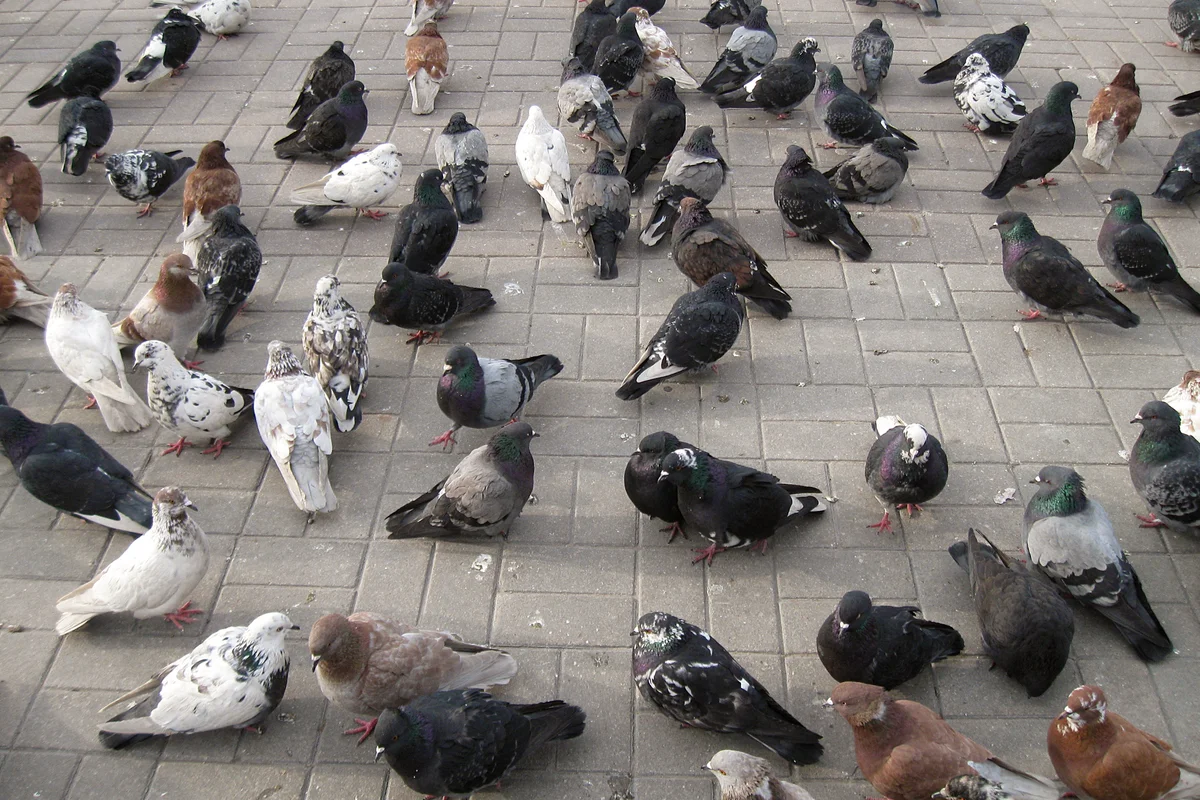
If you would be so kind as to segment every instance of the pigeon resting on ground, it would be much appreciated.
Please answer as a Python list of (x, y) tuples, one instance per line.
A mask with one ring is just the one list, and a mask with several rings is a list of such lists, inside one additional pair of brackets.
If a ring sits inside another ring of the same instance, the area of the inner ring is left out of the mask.
[[(817, 71), (818, 90), (814, 103), (815, 115), (829, 136), (838, 142), (855, 145), (863, 145), (882, 137), (891, 136), (902, 140), (910, 151), (919, 149), (916, 141), (906, 134), (891, 126), (882, 115), (860, 96), (845, 86), (839, 69), (834, 65), (825, 65)], [(834, 144), (826, 144), (830, 149)]]
[(681, 200), (686, 197), (694, 197), (710, 204), (724, 183), (729, 168), (713, 142), (713, 129), (706, 125), (696, 129), (685, 146), (673, 152), (664, 171), (664, 175), (654, 198), (655, 207), (639, 238), (647, 246), (653, 246), (672, 231), (678, 214)]
[(1101, 89), (1091, 106), (1087, 122), (1088, 142), (1080, 155), (1106, 168), (1110, 166), (1116, 146), (1124, 141), (1136, 125), (1142, 106), (1139, 88), (1135, 80), (1135, 67), (1131, 62), (1121, 65), (1120, 70), (1109, 85)]
[(415, 273), (434, 274), (445, 262), (457, 238), (460, 224), (453, 206), (441, 190), (444, 174), (440, 169), (430, 168), (421, 173), (414, 184), (413, 201), (401, 209), (398, 215), (389, 251), (388, 263), (402, 263)]
[(196, 166), (188, 175), (185, 181), (183, 196), (183, 230), (176, 239), (176, 243), (181, 243), (183, 252), (195, 263), (198, 259), (200, 249), (212, 231), (212, 217), (217, 210), (227, 205), (236, 205), (241, 202), (241, 185), (239, 176), (226, 157), (228, 149), (222, 141), (216, 140), (208, 143), (201, 149)]
[(642, 43), (644, 54), (641, 68), (643, 75), (652, 75), (662, 78), (668, 77), (673, 79), (678, 87), (688, 89), (698, 89), (698, 83), (684, 64), (669, 36), (664, 30), (653, 23), (649, 13), (645, 8), (635, 5), (629, 9), (636, 15), (636, 31)]
[(907, 507), (910, 518), (921, 505), (936, 497), (946, 485), (948, 474), (948, 460), (940, 441), (919, 424), (906, 424), (898, 416), (881, 416), (872, 424), (877, 437), (867, 454), (865, 465), (865, 478), (872, 491), (885, 505), (884, 515), (881, 521), (871, 526), (881, 532), (892, 532), (889, 507)]
[(1181, 137), (1178, 145), (1164, 169), (1160, 182), (1153, 193), (1154, 197), (1176, 203), (1181, 203), (1200, 190), (1200, 130), (1189, 132)]
[(167, 76), (173, 77), (188, 68), (188, 61), (195, 52), (201, 39), (200, 31), (195, 21), (179, 8), (173, 6), (152, 30), (149, 40), (135, 61), (135, 66), (124, 76), (129, 83), (144, 82), (150, 83)]
[(1166, 46), (1177, 47), (1183, 52), (1189, 53), (1195, 52), (1200, 41), (1200, 3), (1196, 0), (1173, 0), (1168, 9), (1168, 22), (1172, 30), (1179, 39), (1179, 42), (1165, 42)]
[(685, 726), (720, 733), (740, 733), (748, 736), (793, 764), (804, 765), (816, 762), (822, 753), (821, 736), (807, 729), (776, 701), (760, 683), (719, 643), (706, 632), (671, 614), (656, 611), (645, 614), (638, 620), (633, 635), (633, 679), (641, 694), (664, 714)]
[(42, 247), (36, 225), (41, 214), (43, 199), (43, 188), (41, 175), (37, 167), (19, 148), (10, 136), (0, 136), (0, 223), (12, 257), (18, 259), (27, 259), (42, 252)]
[(425, 23), (418, 33), (407, 39), (405, 62), (412, 111), (413, 115), (427, 115), (433, 112), (436, 97), (444, 80), (449, 73), (450, 65), (447, 44), (438, 32), (436, 23), (431, 21)]
[(585, 71), (593, 71), (597, 49), (600, 42), (616, 31), (617, 19), (610, 7), (611, 0), (592, 0), (581, 9), (574, 19), (568, 53), (569, 57), (578, 59)]
[(751, 10), (744, 24), (735, 29), (721, 54), (700, 87), (701, 91), (713, 94), (721, 94), (733, 91), (745, 85), (774, 59), (778, 47), (777, 39), (767, 20), (767, 7), (760, 4)]
[(700, 21), (713, 30), (717, 30), (726, 25), (742, 23), (748, 18), (753, 9), (761, 6), (761, 0), (713, 0), (708, 11)]
[(301, 130), (308, 118), (317, 107), (327, 100), (335, 98), (341, 87), (355, 79), (356, 69), (353, 59), (345, 52), (343, 41), (334, 41), (329, 48), (312, 62), (307, 73), (304, 83), (292, 109), (293, 114), (285, 126), (293, 130)]
[(488, 443), (474, 450), (461, 460), (451, 473), (428, 491), (388, 515), (386, 525), (390, 539), (401, 539), (477, 533), (507, 537), (533, 491), (535, 464), (529, 448), (531, 439), (539, 435), (526, 422), (512, 422), (493, 434)]
[(888, 202), (905, 176), (909, 165), (905, 143), (891, 136), (874, 140), (850, 157), (823, 173), (840, 199), (876, 204)]
[(152, 507), (153, 523), (149, 531), (135, 540), (113, 561), (107, 565), (90, 581), (58, 599), (56, 609), (61, 615), (54, 628), (60, 637), (78, 629), (94, 617), (103, 614), (130, 612), (138, 620), (162, 615), (180, 630), (204, 610), (192, 607), (187, 598), (205, 576), (209, 561), (209, 547), (206, 533), (189, 517), (188, 510), (197, 508), (178, 487), (165, 487), (156, 493)]
[(778, 119), (786, 119), (809, 95), (816, 84), (816, 66), (814, 54), (820, 51), (815, 38), (806, 37), (799, 40), (787, 57), (774, 60), (743, 84), (715, 97), (716, 104), (723, 108), (759, 108), (776, 115)]
[[(214, 35), (221, 41), (242, 32), (250, 22), (252, 9), (251, 0), (208, 0), (191, 5), (188, 15), (201, 31)], [(151, 7), (175, 4), (172, 0), (152, 0)]]
[(339, 207), (354, 208), (357, 212), (376, 220), (386, 216), (385, 212), (371, 211), (371, 207), (385, 203), (397, 190), (402, 169), (400, 154), (394, 144), (387, 142), (355, 157), (315, 181), (296, 188), (291, 194), (289, 200), (302, 206), (292, 215), (297, 224), (310, 225), (330, 211)]
[(333, 160), (342, 160), (349, 156), (364, 134), (368, 123), (368, 111), (363, 98), (370, 93), (360, 81), (352, 80), (343, 85), (334, 97), (319, 104), (304, 122), (302, 127), (274, 143), (274, 152), (277, 158), (285, 159), (306, 155), (317, 155)]
[(435, 141), (434, 149), (438, 164), (443, 173), (443, 182), (449, 186), (455, 209), (460, 222), (468, 224), (481, 221), (483, 214), (480, 198), (486, 187), (489, 163), (486, 136), (475, 126), (469, 123), (462, 112), (455, 112), (447, 125)]
[(378, 323), (416, 330), (407, 342), (416, 345), (439, 340), (443, 329), (456, 318), (482, 310), (496, 304), (492, 295), (488, 289), (456, 285), (448, 280), (410, 271), (404, 264), (393, 262), (384, 267), (381, 280), (374, 290), (374, 303), (369, 313), (370, 318)]
[(814, 800), (811, 794), (800, 786), (779, 779), (770, 773), (770, 763), (765, 759), (734, 750), (721, 750), (713, 756), (705, 766), (716, 778), (721, 790), (721, 800)]
[(418, 33), (427, 22), (445, 17), (453, 4), (454, 0), (413, 0), (413, 7), (410, 20), (405, 30), (405, 35), (410, 37)]
[(882, 19), (873, 19), (867, 27), (856, 35), (852, 43), (851, 54), (851, 62), (860, 84), (859, 94), (872, 103), (877, 99), (880, 84), (888, 75), (894, 52), (894, 43), (891, 37), (883, 28)]
[(89, 95), (70, 99), (60, 110), (58, 140), (62, 162), (62, 173), (79, 177), (85, 173), (90, 161), (99, 157), (101, 148), (108, 142), (113, 130), (112, 112), (104, 101)]
[(369, 355), (366, 331), (360, 316), (340, 294), (340, 282), (335, 275), (326, 275), (318, 280), (315, 288), (312, 308), (304, 324), (302, 338), (308, 369), (322, 387), (337, 429), (342, 432), (353, 431), (362, 421), (361, 399), (368, 379)]
[(1078, 98), (1078, 88), (1073, 82), (1061, 82), (1051, 87), (1043, 105), (1033, 110), (1019, 122), (1003, 158), (1000, 170), (995, 179), (981, 191), (988, 199), (1002, 199), (1016, 186), (1024, 186), (1025, 182), (1037, 177), (1041, 186), (1056, 185), (1056, 180), (1045, 177), (1069, 156), (1075, 144), (1075, 126), (1071, 111), (1071, 102)]
[(115, 41), (103, 40), (95, 43), (87, 50), (72, 57), (63, 68), (44, 84), (28, 94), (25, 99), (32, 108), (40, 108), (59, 100), (85, 96), (98, 98), (116, 85), (119, 79), (121, 65)]
[(628, 90), (644, 60), (644, 48), (636, 31), (636, 16), (630, 12), (625, 12), (619, 19), (615, 32), (605, 37), (597, 46), (595, 59), (592, 70), (604, 83), (609, 92), (613, 94), (621, 90)]
[(1111, 207), (1097, 239), (1098, 251), (1103, 262), (1119, 282), (1114, 287), (1118, 292), (1128, 290), (1138, 292), (1151, 290), (1172, 296), (1200, 314), (1200, 294), (1184, 280), (1166, 244), (1156, 230), (1144, 221), (1140, 199), (1129, 189), (1116, 189), (1103, 202)]
[(1177, 411), (1181, 418), (1180, 429), (1183, 433), (1195, 438), (1200, 432), (1200, 371), (1194, 370), (1188, 370), (1184, 374), (1179, 384), (1168, 389), (1162, 400)]
[(978, 53), (984, 57), (993, 72), (1000, 77), (1006, 76), (1015, 67), (1030, 32), (1028, 25), (1019, 24), (1000, 34), (985, 34), (978, 37), (966, 46), (945, 60), (929, 68), (918, 80), (924, 84), (935, 84), (954, 80), (965, 64), (968, 57), (973, 53)]
[(106, 178), (122, 197), (136, 203), (145, 203), (138, 210), (138, 218), (152, 214), (154, 203), (196, 163), (192, 158), (184, 156), (175, 158), (182, 151), (176, 150), (163, 152), (136, 149), (108, 156), (105, 162)]
[(227, 328), (235, 315), (240, 312), (256, 283), (262, 264), (262, 254), (253, 232), (241, 222), (242, 211), (235, 205), (227, 205), (213, 213), (211, 233), (200, 248), (196, 263), (207, 304), (205, 321), (197, 338), (199, 348), (205, 350), (218, 350), (224, 345)]
[(261, 724), (282, 701), (287, 685), (290, 659), (283, 641), (287, 631), (300, 629), (283, 613), (268, 613), (254, 619), (248, 626), (224, 628), (212, 634), (188, 654), (168, 665), (142, 685), (108, 704), (102, 711), (142, 695), (149, 695), (132, 707), (99, 726), (101, 744), (115, 750), (158, 735), (188, 734), (227, 728), (243, 728), (261, 731)]
[(628, 139), (629, 151), (623, 173), (632, 193), (640, 193), (646, 178), (662, 160), (668, 157), (686, 132), (686, 108), (675, 92), (675, 80), (667, 76), (656, 83), (635, 109)]
[(854, 224), (848, 211), (827, 179), (814, 168), (808, 154), (799, 145), (790, 145), (787, 152), (787, 159), (777, 175), (774, 187), (774, 199), (790, 232), (784, 234), (813, 242), (826, 241), (854, 260), (864, 260), (871, 255), (871, 246)]
[(592, 139), (617, 154), (625, 154), (627, 147), (627, 142), (615, 113), (611, 96), (601, 80), (589, 71), (578, 58), (572, 57), (564, 67), (558, 92), (557, 102), (561, 118), (578, 126), (580, 130), (579, 138)]
[[(6, 323), (13, 317), (23, 319), (44, 329), (53, 300), (27, 278), (10, 257), (0, 255), (0, 323)], [(4, 405), (4, 401), (0, 398), (0, 405)]]
[[(599, 150), (590, 166), (577, 180), (571, 196), (572, 219), (596, 270), (596, 277), (601, 280), (609, 280), (618, 277), (617, 251), (630, 225), (631, 187), (615, 165), (613, 153), (606, 150)], [(631, 150), (630, 159), (637, 148)]]
[(966, 127), (973, 132), (984, 132), (992, 134), (1008, 134), (1016, 130), (1018, 124), (1027, 114), (1027, 108), (1011, 87), (999, 76), (992, 72), (985, 58), (976, 52), (968, 56), (964, 65), (954, 81), (954, 100), (967, 120)]
[(661, 480), (662, 462), (667, 455), (681, 448), (697, 450), (695, 446), (679, 440), (671, 433), (660, 431), (644, 437), (639, 443), (637, 451), (631, 455), (624, 471), (624, 486), (627, 495), (638, 511), (651, 517), (671, 524), (661, 531), (670, 533), (669, 543), (679, 534), (687, 535), (681, 524), (684, 518), (678, 504), (677, 489), (673, 483)]
[(516, 160), (522, 177), (540, 196), (543, 209), (553, 223), (570, 223), (572, 202), (569, 155), (565, 139), (561, 133), (548, 122), (538, 106), (529, 106), (527, 118), (516, 139)]
[(1130, 451), (1130, 473), (1133, 485), (1151, 512), (1148, 517), (1142, 517), (1145, 527), (1165, 526), (1178, 533), (1196, 533), (1200, 526), (1200, 442), (1180, 430), (1180, 414), (1164, 402), (1152, 401), (1143, 407), (1130, 423), (1142, 425), (1142, 430)]
[(111, 327), (117, 342), (121, 347), (135, 345), (151, 340), (164, 341), (181, 354), (190, 348), (204, 320), (206, 312), (204, 293), (189, 277), (196, 272), (191, 261), (187, 256), (176, 253), (167, 257), (162, 264), (156, 282), (127, 315)]

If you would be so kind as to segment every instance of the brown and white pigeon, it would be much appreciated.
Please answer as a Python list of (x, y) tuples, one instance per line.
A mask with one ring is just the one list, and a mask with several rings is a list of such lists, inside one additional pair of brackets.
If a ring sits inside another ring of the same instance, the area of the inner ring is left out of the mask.
[(1136, 125), (1142, 106), (1139, 88), (1135, 80), (1135, 64), (1125, 62), (1109, 85), (1101, 89), (1091, 106), (1087, 122), (1088, 142), (1080, 155), (1107, 169), (1111, 164), (1116, 147), (1125, 140)]
[(196, 165), (185, 180), (183, 196), (183, 230), (175, 240), (182, 245), (182, 252), (195, 263), (202, 245), (212, 231), (212, 216), (220, 208), (227, 205), (238, 205), (241, 200), (241, 187), (239, 175), (226, 158), (228, 149), (221, 140), (208, 142), (201, 150)]
[(704, 767), (716, 777), (721, 791), (721, 800), (814, 800), (813, 796), (802, 787), (777, 778), (771, 773), (769, 762), (765, 759), (735, 750), (721, 750), (714, 755)]
[(683, 62), (668, 34), (653, 22), (650, 13), (644, 8), (635, 5), (629, 9), (636, 17), (635, 29), (643, 47), (643, 59), (641, 70), (643, 75), (653, 75), (659, 78), (671, 77), (679, 88), (698, 89), (698, 84)]
[(50, 307), (53, 300), (32, 283), (8, 256), (0, 256), (0, 323), (9, 321), (13, 317), (23, 319), (45, 329)]
[(368, 379), (369, 353), (365, 327), (359, 314), (341, 295), (339, 279), (332, 274), (318, 279), (314, 293), (312, 308), (304, 324), (302, 333), (304, 349), (309, 370), (322, 386), (337, 429), (343, 432), (353, 431), (362, 421), (360, 401)]
[(204, 320), (206, 312), (204, 293), (190, 278), (197, 272), (187, 255), (175, 253), (168, 256), (161, 265), (157, 281), (130, 312), (112, 327), (118, 346), (134, 346), (151, 339), (166, 342), (176, 352), (182, 354), (191, 348)]
[(418, 33), (406, 41), (405, 64), (411, 101), (412, 114), (427, 115), (433, 112), (436, 97), (444, 80), (449, 72), (449, 57), (447, 44), (438, 32), (436, 22), (426, 22)]
[(0, 222), (12, 256), (19, 259), (29, 258), (43, 251), (35, 224), (41, 215), (43, 195), (42, 179), (37, 166), (23, 153), (19, 152), (18, 147), (10, 136), (1, 136), (0, 141)]
[(1200, 440), (1200, 371), (1194, 370), (1188, 370), (1184, 374), (1179, 384), (1167, 390), (1162, 400), (1175, 409), (1181, 418), (1180, 430), (1185, 434)]

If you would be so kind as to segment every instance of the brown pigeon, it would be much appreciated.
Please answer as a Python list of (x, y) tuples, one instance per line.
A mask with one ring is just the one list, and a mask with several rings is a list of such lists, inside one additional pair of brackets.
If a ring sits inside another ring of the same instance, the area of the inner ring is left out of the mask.
[(205, 318), (206, 306), (203, 292), (189, 277), (196, 272), (191, 259), (185, 255), (175, 253), (168, 256), (161, 265), (157, 281), (130, 312), (127, 316), (112, 326), (114, 336), (121, 347), (135, 345), (151, 340), (157, 340), (168, 343), (174, 351), (181, 354), (191, 348)]
[(183, 245), (181, 252), (195, 262), (201, 246), (212, 230), (211, 216), (216, 210), (227, 205), (238, 205), (241, 200), (241, 186), (238, 174), (225, 157), (228, 150), (223, 141), (211, 141), (202, 148), (195, 167), (186, 178), (183, 196), (183, 231), (175, 240)]
[(436, 23), (428, 21), (416, 35), (408, 39), (406, 46), (405, 62), (413, 114), (418, 115), (426, 115), (433, 112), (435, 99), (442, 83), (449, 71), (449, 58), (447, 44), (438, 31)]
[(1139, 88), (1135, 80), (1135, 66), (1131, 63), (1124, 63), (1111, 84), (1101, 89), (1091, 106), (1087, 122), (1088, 142), (1081, 155), (1105, 168), (1110, 167), (1116, 146), (1125, 141), (1137, 122), (1142, 106)]
[[(9, 244), (12, 256), (19, 259), (29, 258), (41, 252), (42, 248), (35, 224), (40, 217), (43, 193), (41, 176), (36, 166), (25, 154), (18, 151), (18, 146), (10, 136), (2, 136), (0, 140), (0, 225)], [(13, 232), (14, 226), (17, 232), (15, 238)]]
[(0, 322), (6, 322), (10, 316), (24, 319), (44, 329), (52, 299), (32, 283), (8, 256), (0, 256)]

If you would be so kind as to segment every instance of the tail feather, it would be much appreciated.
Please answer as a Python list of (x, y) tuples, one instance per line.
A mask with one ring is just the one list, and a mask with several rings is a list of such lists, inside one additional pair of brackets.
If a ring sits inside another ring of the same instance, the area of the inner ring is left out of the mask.
[(616, 262), (619, 239), (613, 236), (607, 230), (593, 228), (586, 238), (592, 244), (593, 262), (596, 268), (596, 277), (601, 280), (610, 280), (618, 277), (618, 268)]
[(63, 636), (80, 628), (98, 614), (95, 613), (63, 612), (55, 625), (55, 630), (58, 635)]
[(1118, 129), (1114, 122), (1110, 120), (1088, 125), (1088, 141), (1080, 155), (1085, 158), (1107, 169), (1111, 166), (1113, 155), (1118, 142)]
[(650, 220), (643, 229), (639, 237), (641, 242), (647, 246), (654, 246), (671, 232), (678, 216), (678, 206), (665, 199), (656, 204)]
[(545, 381), (558, 375), (564, 368), (563, 362), (551, 353), (515, 361), (529, 372), (531, 380), (531, 391)]
[(302, 140), (302, 128), (275, 142), (273, 149), (277, 158), (291, 158), (308, 153), (310, 149), (305, 141)]
[(924, 619), (916, 619), (912, 621), (922, 632), (926, 641), (930, 644), (929, 661), (938, 661), (961, 652), (965, 648), (965, 643), (960, 633), (951, 626), (946, 624)]
[(1173, 115), (1181, 117), (1200, 113), (1200, 90), (1175, 97), (1173, 104), (1169, 106), (1169, 110)]
[(414, 115), (428, 115), (434, 111), (436, 97), (440, 88), (440, 83), (432, 78), (424, 69), (420, 69), (414, 76), (409, 79), (409, 86), (411, 98), (411, 110)]
[(151, 423), (151, 417), (148, 407), (127, 385), (124, 399), (116, 399), (96, 393), (95, 398), (103, 420), (110, 431), (115, 432), (137, 432)]
[(578, 737), (584, 732), (586, 724), (586, 714), (582, 709), (559, 700), (533, 704), (512, 706), (514, 710), (526, 717), (531, 726), (530, 749), (546, 742), (567, 740)]
[(67, 97), (62, 89), (56, 84), (46, 84), (30, 93), (27, 99), (30, 106), (34, 108), (40, 108)]
[(797, 724), (794, 732), (786, 735), (774, 735), (755, 732), (747, 732), (749, 736), (784, 759), (796, 765), (805, 765), (814, 763), (820, 758), (824, 749), (820, 742), (820, 736)]
[[(811, 493), (793, 495), (792, 504), (789, 510), (788, 518), (801, 517), (825, 512), (828, 507), (820, 498)], [(799, 487), (805, 491), (812, 487)], [(813, 488), (813, 492), (820, 491)]]
[(1171, 202), (1181, 203), (1188, 197), (1196, 192), (1198, 187), (1190, 172), (1174, 171), (1164, 175), (1152, 196)]
[(1158, 286), (1160, 290), (1192, 308), (1195, 312), (1200, 313), (1200, 292), (1198, 292), (1179, 275), (1177, 278), (1169, 283)]
[(903, 132), (889, 125), (884, 124), (889, 135), (899, 139), (905, 144), (905, 149), (912, 151), (919, 150), (919, 146), (915, 139)]
[(337, 207), (332, 205), (305, 205), (295, 210), (293, 216), (295, 222), (300, 225), (311, 225), (331, 211)]
[(828, 241), (836, 247), (846, 253), (849, 258), (856, 261), (866, 260), (872, 254), (872, 248), (861, 232), (847, 219), (846, 224), (847, 229), (836, 232), (827, 236)]
[(222, 300), (215, 299), (209, 301), (206, 311), (206, 316), (200, 331), (197, 336), (197, 346), (203, 350), (218, 350), (224, 345), (226, 336), (226, 329), (239, 309), (239, 306), (232, 305)]
[(1143, 660), (1155, 662), (1161, 661), (1174, 651), (1174, 647), (1168, 635), (1152, 609), (1136, 572), (1130, 568), (1135, 592), (1133, 597), (1121, 598), (1116, 605), (1105, 607), (1096, 605), (1092, 606), (1115, 625), (1118, 631), (1135, 650)]
[(473, 170), (464, 168), (455, 170), (450, 181), (451, 192), (456, 212), (460, 221), (469, 224), (481, 221), (483, 216), (482, 208), (480, 202), (484, 185), (477, 180), (477, 173)]
[(474, 653), (460, 653), (458, 667), (439, 687), (439, 691), (445, 691), (474, 688), (487, 689), (492, 686), (508, 684), (518, 671), (517, 661), (510, 655), (500, 650), (487, 649)]
[(1140, 322), (1140, 317), (1108, 292), (1104, 290), (1104, 294), (1097, 302), (1081, 310), (1085, 313), (1090, 314), (1111, 322), (1125, 329), (1136, 327)]
[(953, 80), (957, 75), (959, 70), (950, 58), (930, 68), (917, 80), (923, 84), (930, 85)]
[(624, 176), (630, 185), (631, 192), (635, 194), (641, 191), (646, 178), (658, 163), (655, 159), (650, 158), (641, 147), (632, 147), (629, 152), (624, 171)]
[[(161, 67), (162, 63), (160, 58), (149, 56), (144, 56), (138, 63), (125, 77), (128, 82), (135, 82), (147, 79)], [(161, 70), (164, 74), (166, 70)]]
[(496, 304), (492, 293), (488, 290), (483, 288), (469, 287), (463, 286), (459, 287), (464, 293), (464, 301), (460, 313), (465, 314), (473, 313)]
[(149, 530), (152, 525), (152, 505), (150, 499), (144, 496), (137, 494), (132, 491), (128, 491), (114, 502), (114, 507), (117, 512)]
[(304, 126), (308, 118), (320, 103), (316, 97), (310, 94), (305, 93), (302, 98), (297, 101), (293, 114), (286, 124), (286, 128), (296, 131), (300, 131)]
[(552, 221), (558, 223), (567, 223), (572, 221), (571, 208), (571, 200), (569, 188), (564, 191), (556, 190), (552, 181), (538, 190), (541, 197), (547, 213)]

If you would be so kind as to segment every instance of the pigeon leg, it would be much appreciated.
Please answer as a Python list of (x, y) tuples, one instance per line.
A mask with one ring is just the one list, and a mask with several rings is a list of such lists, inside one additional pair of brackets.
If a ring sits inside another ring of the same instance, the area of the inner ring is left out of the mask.
[(214, 459), (220, 456), (224, 449), (229, 443), (228, 441), (218, 438), (212, 440), (210, 447), (200, 452), (203, 454), (214, 454)]
[(368, 209), (359, 209), (362, 215), (370, 219), (377, 221), (387, 217), (389, 213)]
[(748, 548), (750, 552), (758, 551), (765, 555), (767, 550), (768, 540), (764, 538), (753, 544)]
[(1115, 293), (1122, 293), (1128, 291), (1128, 286), (1122, 282), (1117, 282), (1113, 283), (1106, 283), (1105, 285), (1110, 288), (1112, 288)]
[(203, 360), (199, 361), (190, 361), (185, 359), (180, 362), (182, 366), (186, 369), (192, 370), (196, 369), (205, 362)]
[(138, 209), (137, 217), (140, 218), (151, 215), (153, 211), (152, 205), (153, 207), (153, 200)]
[(203, 609), (191, 607), (191, 601), (187, 601), (174, 612), (171, 612), (164, 615), (165, 620), (176, 626), (178, 630), (183, 631), (183, 624), (189, 624), (193, 622), (192, 615), (201, 615), (205, 613)]
[(428, 446), (434, 446), (439, 444), (443, 445), (444, 450), (451, 448), (457, 443), (454, 437), (457, 428), (451, 428), (428, 443)]
[(799, 234), (794, 231), (789, 229), (785, 229), (784, 234), (786, 238), (799, 238)]
[(692, 561), (693, 564), (705, 561), (711, 566), (713, 558), (718, 554), (726, 551), (727, 548), (719, 546), (714, 542), (706, 548), (696, 548), (692, 551), (698, 554)]
[(589, 141), (595, 141), (594, 137), (590, 135), (581, 132), (581, 133), (577, 134), (577, 138), (582, 139)]
[(259, 724), (253, 725), (239, 726), (244, 730), (250, 731), (260, 736), (265, 733), (265, 727), (260, 722)]
[(979, 134), (983, 132), (979, 127), (971, 123), (968, 122), (963, 124), (964, 128), (973, 133)]
[(179, 75), (183, 71), (189, 69), (189, 65), (185, 63), (173, 69), (169, 77), (175, 77)]
[(1044, 319), (1044, 318), (1040, 310), (1034, 309), (1022, 310), (1018, 308), (1018, 313), (1026, 320)]
[(1166, 523), (1159, 519), (1157, 517), (1153, 512), (1147, 515), (1134, 515), (1141, 521), (1140, 528), (1152, 528), (1165, 527)]
[(866, 526), (866, 527), (875, 529), (880, 533), (886, 532), (891, 533), (895, 533), (890, 522), (890, 513), (885, 509), (883, 517), (878, 523)]
[(94, 395), (89, 394), (87, 397), (87, 401), (83, 407), (83, 410), (88, 410), (92, 409), (97, 408), (97, 403), (96, 399)]
[(97, 152), (92, 155), (92, 160), (99, 162), (103, 161), (107, 158), (107, 154), (104, 152)]
[(1055, 186), (1059, 185), (1055, 178), (1045, 177), (1040, 178), (1037, 185), (1047, 187), (1051, 186)]
[[(1176, 42), (1167, 41), (1167, 42), (1162, 43), (1166, 46), (1174, 48), (1178, 48), (1179, 44)], [(582, 2), (584, 1), (580, 0)]]
[(918, 504), (905, 503), (907, 504), (897, 504), (896, 508), (899, 512), (902, 508), (907, 510), (909, 518), (911, 519), (916, 511), (923, 511), (923, 508)]
[(820, 145), (824, 149), (830, 150), (838, 148), (838, 143), (834, 141), (828, 141)]
[(361, 734), (361, 735), (356, 745), (360, 745), (367, 740), (376, 728), (378, 718), (363, 719), (355, 718), (356, 727), (345, 730), (342, 735), (352, 735)]
[(177, 441), (164, 450), (160, 455), (166, 455), (173, 452), (177, 457), (181, 455), (184, 448), (193, 445), (185, 437), (181, 436), (178, 441)]
[(684, 528), (677, 522), (673, 522), (671, 525), (660, 529), (660, 532), (671, 532), (667, 543), (670, 544), (678, 536), (682, 535), (685, 539), (689, 538)]
[(791, 119), (791, 112), (784, 112), (777, 115), (777, 120), (787, 120)]

